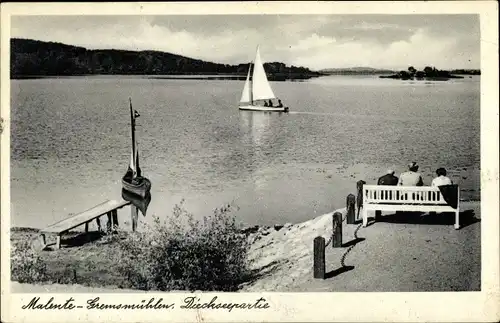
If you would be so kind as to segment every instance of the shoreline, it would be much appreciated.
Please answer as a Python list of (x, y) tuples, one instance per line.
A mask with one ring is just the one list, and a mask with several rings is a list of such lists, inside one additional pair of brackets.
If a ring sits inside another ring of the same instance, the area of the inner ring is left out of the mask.
[[(198, 74), (195, 73), (191, 74), (104, 74), (85, 74), (63, 75), (17, 75), (9, 77), (11, 81), (46, 79), (64, 79), (87, 78), (138, 78), (156, 80), (218, 80), (241, 81), (245, 81), (247, 75), (239, 74), (230, 74), (202, 73)], [(389, 79), (405, 81), (447, 81), (453, 79), (462, 79), (481, 76), (474, 74), (454, 74), (449, 77), (436, 77), (414, 78), (402, 78), (397, 76), (381, 73), (348, 73), (344, 74), (340, 73), (337, 74), (333, 73), (332, 74), (308, 75), (275, 75), (271, 74), (267, 75), (269, 81), (274, 82), (300, 82), (323, 77), (360, 77), (358, 76), (372, 77), (376, 79)]]
[[(448, 221), (453, 221), (452, 217), (435, 220), (425, 217), (414, 220), (394, 222), (390, 215), (364, 229), (358, 220), (354, 225), (343, 224), (343, 240), (346, 247), (340, 248), (326, 247), (327, 273), (331, 268), (329, 280), (317, 280), (312, 278), (312, 241), (317, 235), (328, 239), (331, 232), (331, 217), (334, 212), (341, 212), (345, 217), (346, 209), (342, 208), (299, 223), (270, 226), (254, 226), (245, 228), (240, 231), (248, 237), (250, 244), (249, 259), (251, 263), (251, 269), (259, 272), (257, 279), (242, 284), (239, 292), (272, 291), (412, 291), (416, 290), (435, 291), (480, 290), (480, 217), (480, 202), (461, 202), (463, 228), (456, 231)], [(13, 281), (12, 292), (24, 292), (38, 290), (68, 292), (108, 291), (124, 292), (130, 290), (120, 289), (120, 277), (113, 277), (113, 272), (108, 270), (117, 259), (112, 259), (114, 243), (94, 234), (94, 241), (55, 251), (45, 251), (41, 253), (49, 268), (63, 277), (59, 281), (47, 284), (42, 283), (26, 284)], [(37, 238), (38, 228), (11, 228), (11, 242)], [(428, 257), (435, 259), (429, 265), (413, 267), (412, 262)], [(391, 283), (390, 275), (398, 276), (398, 286)], [(339, 259), (347, 257), (344, 265), (338, 268)], [(398, 257), (399, 263), (392, 263), (393, 257)], [(120, 239), (129, 234), (119, 232)], [(430, 267), (434, 268), (433, 276), (429, 274)], [(362, 238), (355, 238), (358, 233)], [(138, 292), (145, 292), (141, 290), (132, 290)]]
[[(208, 73), (206, 74), (155, 74), (151, 75), (145, 74), (85, 74), (63, 75), (20, 75), (12, 76), (9, 80), (22, 80), (45, 79), (61, 79), (84, 78), (111, 78), (115, 77), (126, 78), (140, 78), (158, 80), (224, 80), (245, 81), (247, 75), (237, 74), (224, 74)], [(297, 81), (303, 81), (328, 75), (272, 75), (268, 75), (268, 80), (274, 82)]]
[[(249, 235), (250, 234), (254, 234), (263, 231), (268, 231), (273, 229), (277, 231), (284, 227), (288, 225), (294, 225), (302, 223), (307, 221), (297, 222), (293, 223), (289, 222), (282, 223), (278, 223), (271, 225), (258, 224), (252, 225), (248, 225), (244, 226), (240, 229), (240, 233)], [(10, 227), (10, 231), (23, 232), (38, 232), (42, 229), (50, 224), (38, 227), (26, 226), (14, 226)], [(465, 199), (461, 198), (459, 203), (479, 203), (481, 202), (480, 198), (471, 198)], [(71, 230), (69, 233), (74, 234), (84, 232), (84, 226), (82, 225)], [(128, 219), (124, 219), (122, 223), (124, 228), (130, 225), (130, 224)], [(340, 208), (332, 212), (326, 214), (337, 212), (343, 212), (344, 208)], [(461, 189), (460, 193), (469, 192), (469, 190), (465, 189)], [(91, 221), (90, 223), (92, 226), (95, 221)], [(102, 219), (106, 218), (104, 214), (101, 218)], [(72, 214), (68, 215), (69, 218)]]
[[(347, 194), (356, 194), (356, 181), (362, 179), (368, 183), (375, 184), (379, 176), (385, 173), (387, 168), (393, 168), (398, 175), (405, 169), (394, 164), (382, 165), (356, 162), (348, 165), (336, 164), (287, 164), (283, 166), (259, 170), (257, 176), (265, 181), (265, 185), (256, 189), (247, 182), (237, 182), (220, 190), (206, 191), (184, 188), (175, 191), (161, 181), (156, 181), (152, 191), (154, 195), (146, 217), (140, 216), (139, 228), (147, 224), (152, 224), (152, 215), (165, 219), (171, 215), (171, 211), (181, 200), (185, 200), (185, 208), (199, 219), (213, 209), (229, 202), (241, 209), (237, 214), (237, 220), (246, 229), (257, 226), (266, 226), (283, 225), (288, 222), (299, 223), (333, 210), (344, 208)], [(42, 191), (32, 184), (23, 186), (17, 181), (11, 190), (11, 227), (28, 227), (42, 229), (51, 224), (90, 208), (103, 200), (121, 198), (116, 192), (120, 189), (119, 183), (90, 189), (68, 185), (64, 187), (56, 188), (51, 192)], [(449, 177), (460, 186), (462, 202), (475, 201), (481, 198), (479, 167), (464, 167), (454, 166), (449, 168)], [(303, 191), (291, 190), (281, 197), (283, 205), (274, 206), (265, 196), (285, 187), (298, 187), (304, 183)], [(421, 165), (421, 172), (425, 185), (430, 185), (433, 178), (433, 166)], [(124, 211), (123, 217), (119, 211), (120, 225), (130, 222), (129, 212)], [(82, 198), (67, 204), (67, 192)], [(263, 201), (268, 204), (265, 209), (262, 205), (255, 213), (254, 206)], [(28, 170), (24, 168), (13, 173), (22, 173)], [(95, 229), (95, 223), (91, 223), (91, 230)], [(159, 175), (150, 172), (152, 178)], [(37, 200), (29, 197), (38, 196)]]

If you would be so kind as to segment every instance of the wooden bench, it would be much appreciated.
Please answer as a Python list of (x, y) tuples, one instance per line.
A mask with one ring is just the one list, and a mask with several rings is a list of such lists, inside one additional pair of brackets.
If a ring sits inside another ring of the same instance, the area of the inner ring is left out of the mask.
[(45, 228), (40, 231), (43, 250), (47, 246), (46, 239), (46, 234), (51, 233), (57, 235), (56, 242), (56, 248), (59, 249), (61, 245), (61, 235), (78, 226), (85, 224), (85, 232), (88, 232), (88, 225), (92, 220), (96, 219), (105, 214), (112, 218), (117, 218), (117, 210), (132, 203), (124, 200), (117, 201), (115, 200), (108, 200), (85, 211), (55, 223)]
[(455, 212), (455, 221), (454, 228), (459, 230), (459, 214), (460, 210), (459, 205), (459, 188), (457, 185), (457, 204), (456, 208), (449, 205), (445, 200), (439, 188), (435, 187), (393, 186), (373, 185), (363, 185), (363, 209), (362, 214), (363, 222), (363, 226), (366, 227), (368, 220), (368, 211), (409, 211), (432, 212)]

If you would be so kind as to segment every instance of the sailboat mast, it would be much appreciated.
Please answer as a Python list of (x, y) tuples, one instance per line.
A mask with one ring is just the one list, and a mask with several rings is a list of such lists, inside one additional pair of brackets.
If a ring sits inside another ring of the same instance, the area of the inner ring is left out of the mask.
[(251, 61), (249, 64), (249, 76), (250, 74), (249, 83), (249, 100), (251, 105), (253, 105), (253, 92), (252, 90), (253, 86), (252, 63)]
[[(253, 81), (254, 77), (255, 65), (259, 51), (259, 45), (257, 45), (256, 50), (255, 57), (253, 63), (253, 69), (251, 74), (250, 89), (250, 97), (251, 105), (253, 105)], [(252, 67), (252, 64), (251, 65)]]
[(136, 173), (136, 151), (135, 132), (135, 121), (134, 112), (132, 107), (131, 98), (129, 98), (130, 111), (131, 117), (131, 127), (132, 147), (132, 159), (134, 162), (133, 169), (134, 167), (134, 177)]

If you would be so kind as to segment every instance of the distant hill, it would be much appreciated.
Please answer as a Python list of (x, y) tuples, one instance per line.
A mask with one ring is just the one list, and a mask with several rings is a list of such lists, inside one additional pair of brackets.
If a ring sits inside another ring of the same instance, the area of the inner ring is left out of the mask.
[(390, 74), (395, 72), (393, 70), (383, 69), (379, 69), (368, 67), (352, 67), (350, 68), (335, 68), (323, 69), (318, 72), (320, 72), (329, 75), (349, 75), (362, 74), (360, 75), (367, 74)]
[[(182, 74), (195, 75), (221, 74), (246, 76), (248, 69), (248, 63), (244, 64), (232, 65), (215, 63), (159, 51), (135, 51), (108, 49), (89, 50), (85, 48), (54, 42), (47, 42), (35, 40), (12, 38), (11, 43), (11, 79), (46, 76), (101, 75), (178, 75)], [(305, 79), (322, 75), (322, 73), (312, 71), (305, 67), (287, 66), (283, 63), (278, 62), (264, 63), (269, 80)]]

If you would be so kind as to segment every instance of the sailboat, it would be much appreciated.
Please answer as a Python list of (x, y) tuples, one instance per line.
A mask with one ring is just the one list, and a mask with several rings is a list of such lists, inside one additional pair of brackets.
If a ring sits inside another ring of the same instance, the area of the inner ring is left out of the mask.
[(142, 176), (140, 167), (139, 166), (139, 152), (135, 136), (135, 119), (140, 116), (138, 112), (132, 108), (132, 104), (131, 99), (129, 99), (130, 105), (131, 125), (132, 143), (131, 156), (129, 165), (126, 174), (122, 178), (122, 184), (123, 190), (136, 195), (141, 198), (147, 198), (148, 194), (150, 194), (151, 186), (151, 182), (147, 177)]
[(277, 98), (273, 91), (267, 78), (266, 73), (260, 56), (259, 45), (256, 51), (256, 53), (252, 71), (252, 64), (250, 64), (240, 101), (239, 109), (242, 110), (263, 111), (272, 112), (288, 112), (289, 108), (284, 106), (280, 107), (270, 107), (264, 105), (264, 100), (267, 101)]

